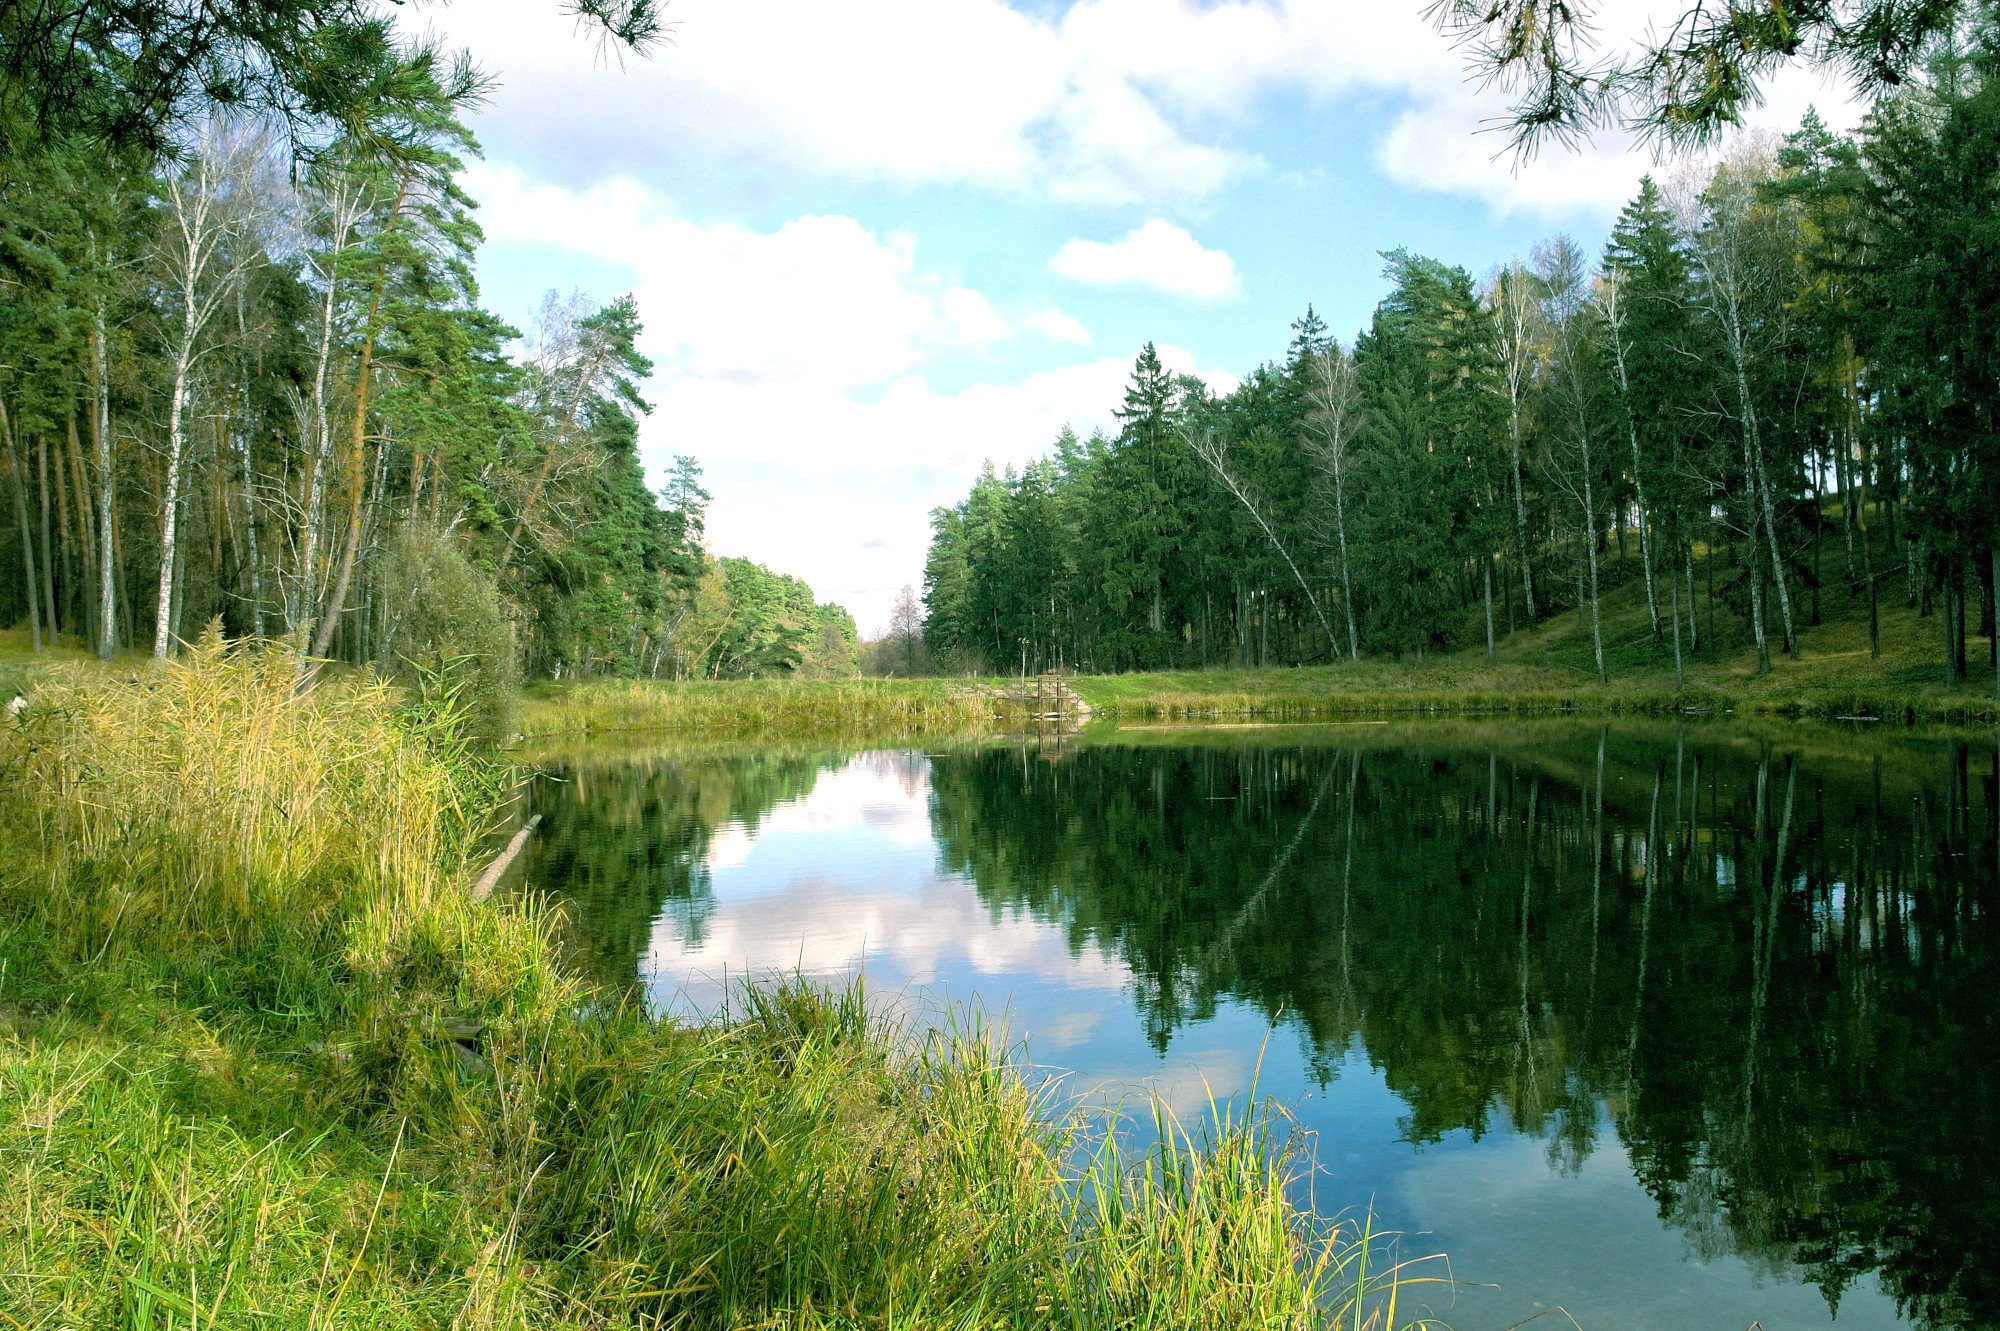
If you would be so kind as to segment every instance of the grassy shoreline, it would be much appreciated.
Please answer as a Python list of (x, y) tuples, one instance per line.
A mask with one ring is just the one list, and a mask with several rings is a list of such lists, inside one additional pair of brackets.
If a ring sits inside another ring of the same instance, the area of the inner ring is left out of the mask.
[(974, 682), (939, 679), (864, 679), (660, 682), (623, 680), (589, 680), (566, 684), (537, 683), (524, 690), (516, 712), (516, 728), (529, 740), (559, 735), (635, 732), (709, 734), (749, 737), (800, 738), (887, 735), (915, 737), (972, 737), (1018, 729), (1026, 714), (1001, 681)]
[(529, 904), (471, 902), (468, 859), (504, 774), (462, 742), (448, 716), (375, 683), (336, 680), (299, 695), (290, 662), (207, 643), (179, 662), (129, 673), (57, 668), (37, 681), (34, 706), (0, 730), (0, 1147), (17, 1185), (0, 1193), (0, 1306), (17, 1325), (397, 1327), (1206, 1328), (1392, 1325), (1410, 1279), (1356, 1226), (1316, 1220), (1289, 1200), (1307, 1166), (1273, 1109), (1197, 1127), (1164, 1123), (1160, 1144), (1139, 1150), (1027, 1072), (1025, 1062), (973, 1018), (918, 1039), (871, 1018), (862, 995), (780, 982), (745, 990), (740, 1019), (700, 1029), (663, 1022), (584, 990), (556, 961), (559, 923)]
[[(1591, 674), (1560, 664), (1451, 656), (1421, 664), (1371, 661), (1294, 669), (1184, 671), (1076, 677), (1071, 684), (1098, 722), (1192, 724), (1423, 717), (1636, 716), (1731, 717), (1875, 723), (1895, 728), (1922, 726), (1988, 726), (2000, 722), (2000, 701), (1974, 684), (1948, 690), (1925, 680), (1901, 682), (1884, 672), (1835, 665), (1808, 652), (1800, 661), (1780, 660), (1762, 677), (1744, 663), (1697, 667), (1678, 690), (1669, 670), (1627, 675), (1600, 685)], [(529, 741), (569, 736), (645, 734), (764, 740), (884, 741), (994, 737), (1032, 729), (1032, 721), (1008, 680), (899, 680), (673, 683), (610, 681), (531, 688), (518, 710), (518, 728)]]
[[(1586, 715), (1701, 716), (1877, 722), (1885, 726), (1988, 726), (2000, 722), (2000, 703), (1986, 639), (1972, 639), (1970, 679), (1947, 689), (1940, 680), (1938, 620), (1891, 598), (1881, 608), (1879, 653), (1870, 649), (1865, 600), (1834, 582), (1821, 587), (1816, 624), (1803, 604), (1799, 655), (1775, 655), (1762, 672), (1744, 626), (1725, 613), (1704, 622), (1720, 636), (1687, 659), (1685, 679), (1676, 686), (1669, 642), (1655, 644), (1641, 581), (1628, 576), (1603, 597), (1609, 681), (1599, 684), (1583, 625), (1573, 610), (1500, 637), (1490, 658), (1478, 624), (1462, 636), (1478, 645), (1420, 661), (1380, 659), (1287, 669), (1209, 669), (1076, 677), (1074, 687), (1095, 718), (1123, 722), (1307, 721), (1365, 717)], [(1017, 682), (999, 678), (671, 684), (629, 682), (531, 687), (520, 713), (528, 736), (611, 731), (702, 732), (750, 737), (964, 737), (1021, 731), (1030, 725)]]
[(1676, 689), (1670, 672), (1597, 683), (1593, 677), (1560, 667), (1525, 664), (1473, 664), (1454, 657), (1443, 665), (1396, 667), (1377, 663), (1270, 671), (1216, 671), (1081, 678), (1075, 686), (1098, 714), (1125, 720), (1194, 722), (1239, 719), (1311, 720), (1356, 717), (1591, 715), (1698, 716), (1876, 722), (1905, 726), (1930, 724), (1981, 726), (2000, 721), (2000, 701), (1969, 686), (1952, 690), (1815, 672), (1809, 663), (1786, 663), (1765, 677), (1722, 671), (1691, 673), (1684, 688)]

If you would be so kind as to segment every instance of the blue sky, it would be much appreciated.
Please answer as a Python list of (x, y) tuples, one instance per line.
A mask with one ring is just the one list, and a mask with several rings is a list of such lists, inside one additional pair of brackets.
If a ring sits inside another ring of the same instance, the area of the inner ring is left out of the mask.
[[(641, 448), (656, 481), (675, 453), (700, 459), (711, 491), (711, 546), (802, 577), (878, 633), (900, 585), (920, 582), (929, 508), (961, 497), (984, 459), (1015, 466), (1047, 450), (1061, 425), (1105, 426), (1141, 343), (1221, 387), (1284, 350), (1290, 324), (1310, 302), (1346, 342), (1383, 292), (1378, 252), (1401, 245), (1483, 273), (1560, 230), (1595, 252), (1642, 171), (1673, 175), (1689, 163), (1656, 163), (1617, 137), (1517, 164), (1492, 126), (1505, 98), (1469, 85), (1458, 53), (1422, 21), (1422, 1), (1120, 0), (1006, 4), (999, 0), (879, 0), (843, 7), (812, 0), (675, 0), (671, 42), (648, 59), (609, 53), (544, 0), (479, 0), (429, 14), (498, 81), (473, 124), (487, 151), (467, 179), (489, 238), (480, 266), (485, 304), (526, 329), (547, 289), (637, 297), (656, 371)], [(1802, 72), (1782, 75), (1752, 125), (1785, 130), (1814, 102), (1838, 128), (1854, 120), (1848, 95)], [(1615, 21), (1633, 34), (1671, 5), (1619, 4)]]

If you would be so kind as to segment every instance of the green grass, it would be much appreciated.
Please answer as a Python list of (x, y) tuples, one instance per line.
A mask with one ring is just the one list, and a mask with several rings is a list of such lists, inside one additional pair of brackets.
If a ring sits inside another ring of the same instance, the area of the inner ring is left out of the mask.
[(473, 904), (468, 859), (504, 774), (460, 742), (448, 708), (356, 679), (296, 691), (292, 662), (207, 643), (180, 662), (124, 674), (58, 665), (37, 680), (32, 711), (0, 730), (0, 1164), (0, 1321), (9, 1327), (920, 1328), (1287, 1328), (1395, 1325), (1413, 1274), (1361, 1225), (1325, 1223), (1292, 1203), (1309, 1166), (1276, 1110), (1256, 1109), (1185, 1126), (1161, 1116), (1156, 1145), (1141, 1146), (1062, 1095), (973, 1015), (920, 1035), (871, 1013), (863, 994), (779, 982), (745, 990), (733, 1020), (696, 1028), (666, 1023), (584, 991), (555, 961), (559, 923), (528, 904)]
[(860, 742), (887, 736), (972, 736), (1018, 727), (1023, 715), (1018, 699), (1003, 682), (853, 679), (819, 680), (665, 682), (612, 680), (533, 685), (526, 691), (517, 716), (524, 736), (625, 732), (672, 732), (736, 737), (835, 738)]

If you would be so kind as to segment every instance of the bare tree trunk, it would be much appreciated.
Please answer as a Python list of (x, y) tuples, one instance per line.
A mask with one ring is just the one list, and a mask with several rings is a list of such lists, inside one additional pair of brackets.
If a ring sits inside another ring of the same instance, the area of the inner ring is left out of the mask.
[(1993, 576), (1993, 586), (1995, 621), (1994, 636), (1991, 642), (1995, 671), (1996, 700), (2000, 700), (2000, 543), (1996, 543), (1990, 552), (1990, 559)]
[[(541, 498), (560, 449), (571, 431), (598, 373), (602, 370), (607, 348), (598, 343), (582, 367), (576, 389), (565, 415), (552, 436), (531, 488), (524, 501), (495, 570), (496, 576), (505, 571), (518, 546), (526, 526)], [(1153, 631), (1160, 631), (1157, 588), (1155, 595)]]
[(1848, 469), (1851, 464), (1852, 432), (1851, 426), (1833, 450), (1835, 466), (1835, 482), (1840, 494), (1847, 577), (1850, 589), (1858, 588), (1859, 584), (1855, 545), (1856, 501)]
[[(1658, 599), (1655, 585), (1651, 538), (1649, 534), (1649, 514), (1644, 489), (1640, 447), (1630, 400), (1630, 391), (1623, 340), (1623, 328), (1614, 303), (1609, 317), (1615, 359), (1631, 455), (1645, 588), (1655, 647), (1662, 641)], [(1613, 284), (1607, 290), (1616, 291)]]
[(45, 435), (38, 440), (38, 462), (40, 511), (42, 588), (44, 599), (45, 619), (52, 643), (61, 631), (60, 619), (57, 613), (55, 590), (55, 546), (52, 534), (47, 440)]
[(1489, 553), (1482, 561), (1484, 577), (1484, 595), (1487, 653), (1489, 661), (1497, 658), (1496, 648), (1493, 591), (1494, 587), (1493, 568), (1493, 556)]
[(1670, 615), (1672, 627), (1672, 640), (1675, 686), (1677, 693), (1685, 688), (1685, 674), (1682, 651), (1682, 638), (1680, 620), (1679, 580), (1670, 569), (1667, 579), (1670, 591)]
[(99, 534), (99, 577), (101, 616), (98, 649), (100, 660), (109, 661), (116, 649), (118, 638), (116, 617), (118, 601), (114, 520), (113, 516), (114, 494), (111, 463), (111, 434), (108, 373), (105, 340), (105, 312), (100, 299), (90, 337), (95, 401), (92, 422), (98, 496)]
[(1715, 650), (1716, 637), (1715, 622), (1715, 563), (1712, 542), (1708, 556), (1704, 561), (1706, 573), (1707, 637), (1712, 654)]
[[(57, 528), (63, 549), (61, 602), (65, 610), (64, 618), (75, 632), (83, 628), (78, 612), (81, 600), (79, 593), (78, 552), (82, 545), (71, 496), (70, 453), (61, 443), (57, 443), (54, 468), (57, 502)], [(66, 413), (70, 439), (73, 444), (74, 414)], [(88, 633), (86, 629), (78, 635), (87, 641)]]
[[(1198, 441), (1191, 429), (1183, 427), (1183, 436), (1192, 451), (1211, 467), (1229, 490), (1246, 508), (1286, 563), (1307, 598), (1327, 638), (1332, 655), (1337, 659), (1340, 654), (1340, 645), (1311, 588), (1276, 534), (1227, 466), (1222, 444), (1206, 433)], [(1266, 622), (1260, 649), (1260, 665), (1268, 664), (1268, 593), (1265, 608), (1260, 618)], [(1489, 604), (1489, 638), (1490, 634), (1490, 608)]]
[(1771, 670), (1771, 661), (1767, 638), (1763, 606), (1762, 572), (1757, 560), (1757, 533), (1759, 528), (1754, 499), (1746, 498), (1748, 537), (1751, 548), (1746, 563), (1745, 574), (1749, 582), (1752, 628), (1758, 656), (1758, 672), (1761, 676)]
[(320, 337), (316, 358), (312, 393), (303, 427), (307, 435), (305, 497), (300, 544), (299, 566), (287, 612), (288, 630), (301, 634), (300, 647), (304, 649), (304, 635), (319, 609), (319, 536), (325, 506), (326, 474), (331, 464), (331, 443), (326, 381), (331, 354), (333, 314), (337, 289), (334, 266), (329, 262), (327, 288), (322, 305)]
[(1689, 652), (1698, 655), (1700, 650), (1700, 637), (1696, 609), (1695, 579), (1692, 555), (1692, 540), (1684, 541), (1682, 548), (1687, 599), (1687, 609), (1689, 632)]
[[(175, 557), (172, 562), (172, 588), (170, 624), (171, 640), (176, 643), (183, 642), (182, 627), (186, 598), (186, 583), (187, 541), (183, 539), (177, 543)], [(183, 488), (180, 521), (182, 531), (186, 530), (189, 506), (191, 502), (189, 489)]]
[(260, 641), (266, 638), (267, 632), (262, 573), (263, 560), (259, 532), (255, 479), (248, 430), (239, 426), (231, 431), (237, 448), (240, 471), (240, 483), (245, 511), (247, 557), (252, 613), (253, 636)]
[(1785, 650), (1788, 655), (1798, 656), (1799, 648), (1788, 585), (1775, 517), (1774, 504), (1764, 462), (1764, 453), (1753, 407), (1750, 402), (1742, 365), (1739, 360), (1737, 372), (1744, 398), (1750, 452), (1754, 459), (1756, 485), (1766, 531), (1766, 541), (1780, 608)]
[(1516, 404), (1510, 419), (1512, 451), (1512, 474), (1517, 542), (1520, 554), (1525, 616), (1528, 625), (1531, 630), (1537, 621), (1532, 569), (1532, 552), (1527, 533), (1519, 408)]
[(66, 433), (71, 488), (76, 497), (75, 514), (78, 553), (77, 582), (82, 592), (84, 637), (92, 650), (96, 650), (101, 621), (99, 610), (100, 591), (96, 579), (97, 558), (95, 521), (83, 452), (77, 428), (74, 396), (68, 402)]
[(1730, 322), (1730, 345), (1737, 391), (1744, 462), (1745, 483), (1749, 488), (1753, 515), (1751, 521), (1752, 560), (1754, 564), (1756, 538), (1754, 529), (1760, 514), (1764, 527), (1764, 536), (1778, 593), (1785, 652), (1796, 656), (1797, 648), (1790, 601), (1778, 539), (1774, 508), (1765, 476), (1761, 438), (1755, 406), (1747, 380), (1746, 355), (1741, 333), (1731, 318)]
[(27, 502), (27, 474), (19, 458), (11, 425), (4, 403), (0, 401), (0, 439), (4, 441), (13, 482), (15, 505), (21, 541), (26, 597), (28, 604), (33, 652), (38, 655), (43, 651), (42, 622), (39, 601), (40, 583), (38, 577), (33, 532), (30, 526)]
[(325, 657), (351, 584), (353, 569), (361, 541), (363, 505), (368, 485), (366, 462), (366, 424), (372, 376), (375, 328), (387, 272), (383, 272), (372, 295), (356, 383), (356, 398), (348, 450), (348, 473), (353, 480), (346, 532), (338, 571), (309, 654), (314, 657)]
[(1533, 370), (1532, 302), (1526, 270), (1517, 262), (1508, 268), (1494, 292), (1495, 316), (1501, 335), (1502, 364), (1508, 394), (1512, 492), (1517, 550), (1520, 561), (1526, 620), (1531, 630), (1537, 619), (1525, 500), (1522, 426), (1523, 403)]
[(1358, 642), (1345, 518), (1344, 485), (1344, 471), (1337, 470), (1335, 476), (1337, 538), (1340, 552), (1343, 608), (1345, 617), (1350, 659), (1358, 660)]
[(1822, 564), (1823, 492), (1821, 485), (1823, 470), (1815, 459), (1811, 472), (1810, 488), (1814, 517), (1812, 532), (1813, 584), (1811, 594), (1811, 608), (1808, 626), (1817, 627), (1823, 623), (1821, 588), (1822, 579)]
[(1863, 509), (1860, 514), (1860, 545), (1863, 578), (1868, 597), (1869, 630), (1871, 658), (1879, 659), (1880, 652), (1879, 593), (1876, 574), (1872, 567), (1872, 543), (1870, 531), (1866, 524), (1866, 513)]
[(1602, 634), (1592, 475), (1592, 461), (1588, 441), (1586, 436), (1580, 440), (1583, 463), (1583, 478), (1584, 540), (1588, 574), (1588, 594), (1594, 655), (1597, 676), (1600, 683), (1607, 681)]

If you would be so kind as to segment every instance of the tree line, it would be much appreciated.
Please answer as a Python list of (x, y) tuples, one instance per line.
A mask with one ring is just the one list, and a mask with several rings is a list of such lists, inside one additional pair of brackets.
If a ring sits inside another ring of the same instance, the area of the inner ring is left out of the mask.
[[(647, 374), (636, 302), (549, 294), (526, 336), (481, 306), (473, 268), (482, 233), (461, 170), (479, 151), (465, 119), (488, 93), (482, 74), (430, 44), (405, 42), (366, 6), (307, 0), (278, 9), (223, 4), (187, 33), (189, 69), (167, 70), (134, 58), (135, 42), (180, 9), (143, 3), (60, 32), (17, 17), (0, 120), (0, 446), (5, 452), (0, 544), (19, 576), (0, 579), (0, 622), (73, 637), (106, 658), (124, 648), (168, 656), (213, 620), (230, 636), (286, 641), (303, 656), (402, 670), (475, 660), (484, 679), (610, 674), (671, 677), (854, 672), (857, 636), (851, 617), (796, 579), (706, 551), (700, 468), (682, 456), (659, 493), (648, 488), (637, 447)], [(652, 7), (592, 5), (579, 10), (626, 36)]]
[(1649, 633), (1637, 659), (1674, 666), (1753, 644), (1762, 669), (1819, 621), (1822, 584), (1839, 578), (1867, 609), (1871, 646), (1879, 655), (1881, 597), (1896, 595), (1934, 617), (1947, 683), (1980, 668), (1967, 639), (1993, 635), (1995, 573), (2000, 569), (2000, 355), (1994, 324), (2000, 305), (2000, 87), (1992, 32), (1936, 46), (1919, 76), (1880, 97), (1856, 135), (1834, 134), (1812, 113), (1783, 141), (1751, 142), (1702, 175), (1642, 183), (1595, 260), (1560, 235), (1476, 280), (1463, 268), (1398, 249), (1383, 256), (1390, 290), (1352, 344), (1342, 346), (1309, 307), (1284, 353), (1220, 396), (1197, 378), (1168, 374), (1150, 343), (1139, 353), (1112, 432), (1062, 433), (1046, 457), (998, 474), (989, 465), (959, 504), (934, 511), (924, 590), (923, 644), (947, 668), (1107, 670), (1308, 663), (1495, 646), (1501, 634), (1574, 610), (1600, 680), (1635, 654), (1607, 641), (1602, 598), (1627, 578), (1642, 583)]

